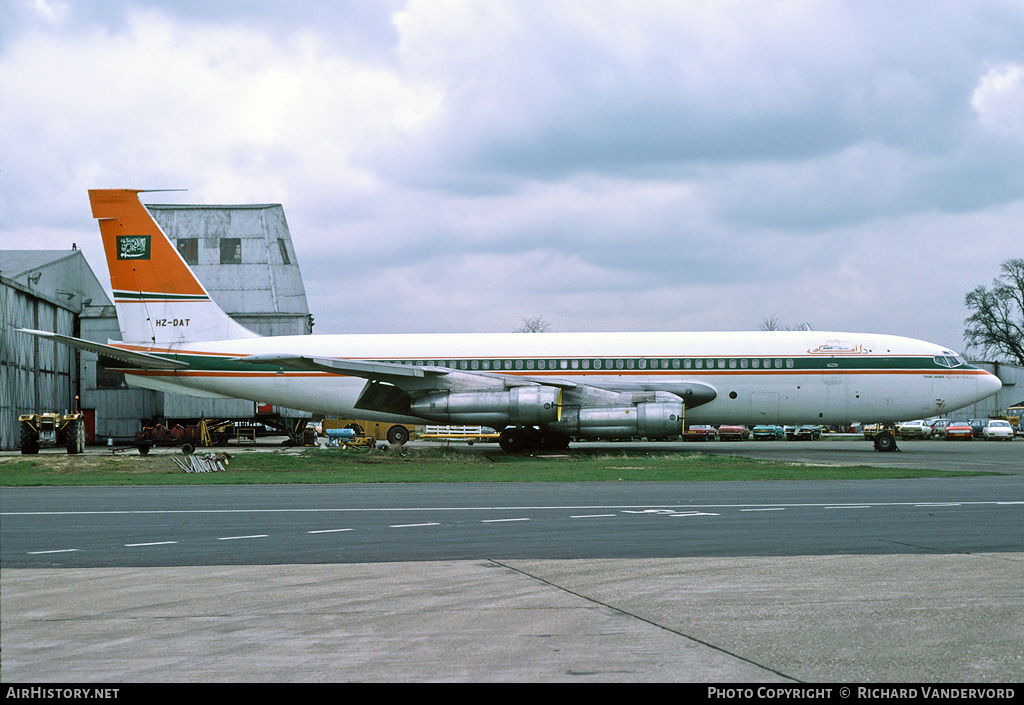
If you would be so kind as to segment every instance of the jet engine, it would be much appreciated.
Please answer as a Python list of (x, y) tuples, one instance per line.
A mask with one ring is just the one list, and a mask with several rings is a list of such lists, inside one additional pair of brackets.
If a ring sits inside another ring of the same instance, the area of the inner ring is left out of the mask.
[(681, 435), (683, 428), (683, 402), (647, 402), (629, 406), (566, 408), (560, 422), (545, 424), (545, 430), (559, 433), (578, 438), (626, 438), (635, 437), (658, 438), (671, 438)]
[(431, 393), (413, 400), (409, 411), (416, 416), (445, 423), (488, 426), (500, 429), (510, 426), (528, 426), (557, 422), (561, 414), (561, 391), (557, 388), (541, 386), (521, 386), (506, 391), (442, 392)]

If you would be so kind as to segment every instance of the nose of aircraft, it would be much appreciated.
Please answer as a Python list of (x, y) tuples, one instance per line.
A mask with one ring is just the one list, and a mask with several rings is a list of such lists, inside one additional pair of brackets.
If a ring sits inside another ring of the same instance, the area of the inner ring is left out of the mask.
[(989, 372), (978, 378), (978, 387), (979, 401), (992, 395), (999, 391), (1002, 385), (1001, 381), (994, 375)]

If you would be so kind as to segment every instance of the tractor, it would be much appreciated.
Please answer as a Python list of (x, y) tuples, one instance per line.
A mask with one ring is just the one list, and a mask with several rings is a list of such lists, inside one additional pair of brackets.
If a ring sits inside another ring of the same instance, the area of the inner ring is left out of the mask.
[(52, 447), (65, 446), (68, 454), (79, 454), (85, 451), (85, 428), (84, 415), (80, 413), (61, 414), (57, 413), (19, 415), (20, 429), (20, 446), (22, 454), (37, 454), (41, 447)]

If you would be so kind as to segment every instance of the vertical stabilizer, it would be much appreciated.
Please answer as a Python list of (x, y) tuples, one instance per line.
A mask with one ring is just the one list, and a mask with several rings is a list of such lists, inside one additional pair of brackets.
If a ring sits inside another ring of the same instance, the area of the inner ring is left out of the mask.
[(89, 191), (93, 215), (99, 221), (119, 322), (125, 336), (125, 342), (155, 345), (226, 339), (259, 337), (230, 318), (213, 300), (137, 196), (142, 190), (105, 189)]

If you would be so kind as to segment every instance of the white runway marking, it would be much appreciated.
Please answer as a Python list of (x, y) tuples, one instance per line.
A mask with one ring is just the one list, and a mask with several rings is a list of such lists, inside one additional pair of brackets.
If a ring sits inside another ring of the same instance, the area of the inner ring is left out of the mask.
[(219, 537), (217, 540), (225, 541), (230, 540), (254, 539), (257, 538), (266, 538), (270, 535), (262, 534), (264, 535), (251, 535), (241, 536)]
[(158, 542), (134, 543), (128, 544), (124, 544), (125, 547), (141, 547), (163, 545), (176, 544), (178, 541), (160, 541)]

